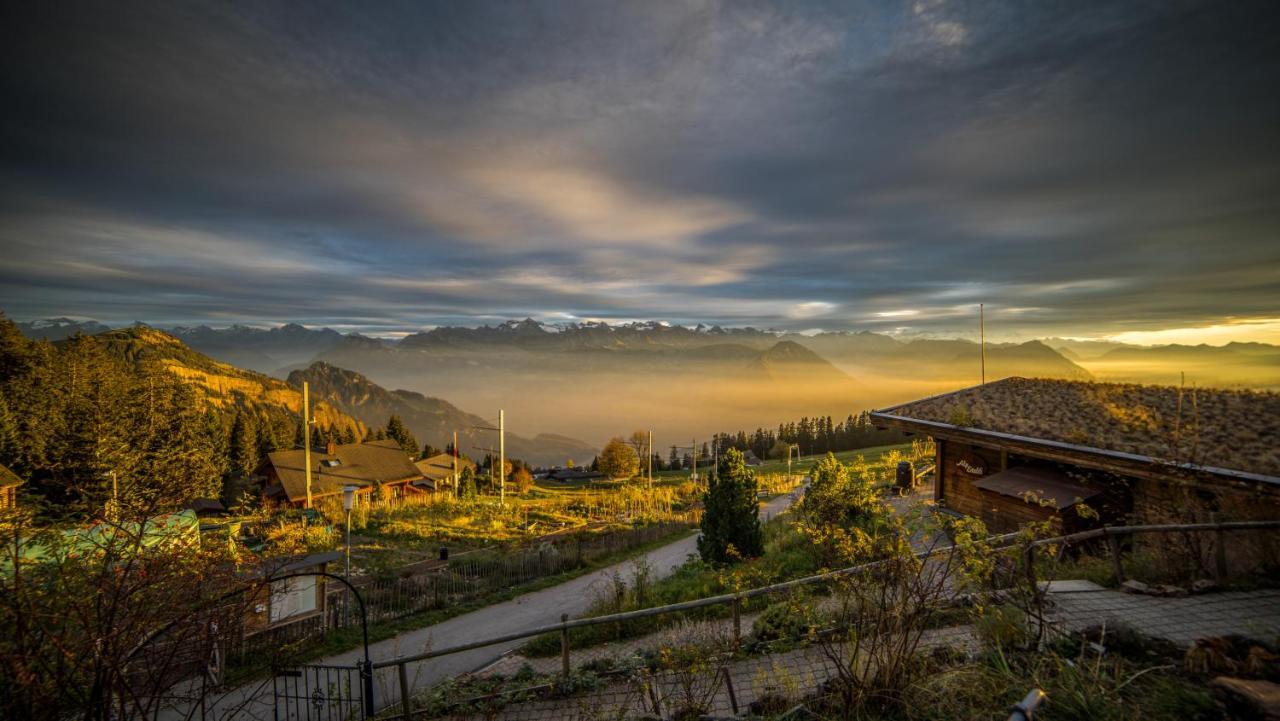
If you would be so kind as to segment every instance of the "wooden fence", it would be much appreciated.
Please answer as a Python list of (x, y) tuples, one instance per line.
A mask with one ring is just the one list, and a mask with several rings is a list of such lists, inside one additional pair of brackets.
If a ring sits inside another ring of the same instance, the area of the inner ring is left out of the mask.
[[(438, 610), (481, 599), (517, 585), (574, 570), (608, 557), (653, 542), (690, 527), (689, 523), (662, 522), (595, 535), (579, 533), (548, 537), (535, 546), (502, 553), (482, 552), (451, 560), (427, 572), (404, 577), (354, 580), (364, 600), (369, 624), (390, 621), (425, 611)], [(329, 592), (324, 613), (310, 616), (249, 636), (229, 650), (228, 656), (234, 661), (315, 638), (330, 630), (360, 625), (361, 621), (358, 605), (341, 584), (328, 584)]]

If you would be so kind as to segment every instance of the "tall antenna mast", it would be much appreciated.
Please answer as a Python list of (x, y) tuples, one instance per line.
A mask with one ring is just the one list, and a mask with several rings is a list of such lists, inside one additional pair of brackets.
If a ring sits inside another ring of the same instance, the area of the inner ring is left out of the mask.
[(981, 363), (981, 383), (985, 385), (985, 334), (984, 311), (984, 304), (980, 303), (980, 341)]
[(312, 508), (312, 485), (310, 416), (309, 409), (309, 382), (303, 381), (303, 437), (306, 492), (306, 508)]

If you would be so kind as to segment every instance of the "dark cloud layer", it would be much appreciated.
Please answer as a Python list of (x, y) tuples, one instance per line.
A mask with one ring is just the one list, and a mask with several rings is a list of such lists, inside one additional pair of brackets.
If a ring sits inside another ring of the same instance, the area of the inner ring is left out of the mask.
[(981, 300), (1008, 334), (1092, 334), (1213, 324), (1229, 318), (1280, 318), (1280, 50), (1280, 12), (1269, 2), (1018, 3), (923, 0), (912, 3), (207, 3), (48, 3), (5, 9), (0, 134), (0, 308), (17, 317), (78, 314), (110, 322), (311, 322), (378, 331), (513, 317), (647, 319), (782, 327), (946, 330), (964, 326)]

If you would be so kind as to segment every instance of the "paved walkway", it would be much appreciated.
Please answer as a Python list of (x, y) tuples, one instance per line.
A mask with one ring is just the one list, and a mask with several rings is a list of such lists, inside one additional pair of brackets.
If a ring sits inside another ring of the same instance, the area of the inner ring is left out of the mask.
[(1051, 583), (1048, 597), (1052, 604), (1050, 618), (1067, 630), (1080, 631), (1105, 624), (1109, 627), (1122, 625), (1147, 636), (1164, 639), (1183, 646), (1190, 646), (1196, 639), (1236, 634), (1271, 642), (1280, 636), (1280, 590), (1267, 590), (1209, 593), (1176, 598), (1148, 596), (1107, 589), (1087, 581), (1071, 581)]
[[(644, 687), (639, 679), (618, 680), (601, 689), (566, 699), (554, 699), (513, 705), (488, 718), (504, 721), (549, 721), (563, 719), (633, 718), (654, 715), (655, 707), (664, 719), (682, 707), (693, 705), (704, 708), (708, 714), (723, 717), (733, 715), (733, 703), (723, 677), (714, 668), (695, 673), (666, 672), (646, 679), (653, 690)], [(836, 666), (821, 646), (812, 645), (786, 652), (748, 658), (728, 664), (727, 669), (739, 713), (745, 713), (750, 704), (768, 695), (795, 703), (836, 675)], [(921, 637), (920, 650), (926, 652), (942, 647), (952, 647), (964, 652), (976, 652), (977, 646), (971, 627), (962, 626), (928, 631)]]
[[(639, 557), (579, 577), (559, 585), (524, 595), (371, 645), (370, 658), (375, 662), (418, 654), (430, 649), (456, 645), (559, 622), (562, 613), (575, 617), (585, 612), (598, 594), (604, 592), (616, 574), (630, 581), (637, 560), (642, 559), (649, 565), (653, 578), (666, 576), (696, 552), (696, 533), (648, 552)], [(487, 647), (408, 665), (408, 674), (412, 692), (417, 693), (444, 679), (481, 668), (526, 642), (522, 640)], [(270, 680), (234, 690), (207, 702), (203, 718), (215, 721), (273, 719), (274, 706)], [(395, 668), (381, 669), (375, 676), (375, 695), (378, 709), (399, 703), (399, 687)], [(798, 491), (761, 503), (761, 518), (771, 517), (786, 510), (800, 496)], [(315, 661), (316, 665), (353, 667), (363, 657), (362, 649), (356, 649)]]

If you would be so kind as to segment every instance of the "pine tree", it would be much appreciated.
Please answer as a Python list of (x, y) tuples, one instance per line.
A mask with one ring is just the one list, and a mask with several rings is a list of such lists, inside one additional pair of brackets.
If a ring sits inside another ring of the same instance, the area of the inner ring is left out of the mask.
[(229, 459), (229, 474), (234, 477), (243, 477), (252, 473), (258, 465), (259, 460), (258, 455), (257, 430), (251, 418), (245, 412), (238, 412), (235, 417), (230, 436), (228, 453)]
[(10, 467), (17, 465), (15, 462), (18, 455), (18, 427), (16, 421), (2, 392), (0, 392), (0, 464)]
[(759, 556), (763, 551), (763, 535), (758, 513), (757, 486), (754, 474), (745, 464), (742, 453), (730, 447), (721, 454), (716, 474), (704, 496), (704, 512), (701, 524), (702, 533), (697, 543), (700, 555), (705, 562), (724, 563)]
[(478, 496), (478, 491), (476, 483), (475, 475), (470, 466), (465, 466), (460, 474), (458, 494), (461, 499), (466, 500), (475, 500)]
[(419, 455), (419, 448), (417, 443), (413, 436), (405, 426), (398, 415), (394, 414), (390, 416), (386, 429), (386, 437), (396, 441), (400, 446), (404, 452), (412, 458), (417, 458)]

